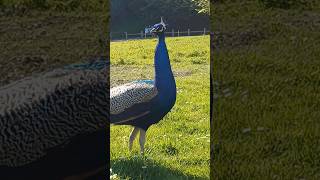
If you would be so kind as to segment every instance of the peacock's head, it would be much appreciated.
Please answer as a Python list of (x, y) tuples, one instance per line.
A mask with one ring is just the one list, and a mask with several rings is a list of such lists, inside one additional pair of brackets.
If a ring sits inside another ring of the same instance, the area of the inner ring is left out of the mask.
[(150, 33), (157, 34), (157, 35), (163, 33), (164, 33), (164, 32), (166, 29), (166, 25), (163, 21), (162, 16), (161, 18), (161, 22), (157, 24), (155, 24), (152, 28), (151, 26)]

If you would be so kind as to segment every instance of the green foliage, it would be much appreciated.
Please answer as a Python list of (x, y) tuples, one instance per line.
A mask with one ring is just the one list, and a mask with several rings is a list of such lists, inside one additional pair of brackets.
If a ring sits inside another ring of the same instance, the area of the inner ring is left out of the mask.
[[(181, 16), (183, 15), (190, 14), (190, 11), (194, 11), (197, 6), (196, 5), (192, 0), (169, 0), (165, 1), (149, 0), (121, 0), (123, 1), (115, 0), (111, 0), (112, 14), (116, 17), (123, 15), (130, 12), (134, 15), (141, 15), (145, 17), (156, 18), (157, 18), (162, 15), (163, 16), (170, 16), (174, 14), (177, 15)], [(130, 11), (128, 12), (125, 11)]]
[(209, 0), (192, 0), (192, 2), (194, 2), (198, 7), (196, 10), (200, 13), (209, 14), (210, 12), (210, 4)]
[(202, 28), (208, 26), (209, 22), (208, 14), (200, 14), (195, 10), (202, 8), (200, 1), (186, 0), (165, 0), (161, 1), (155, 0), (111, 0), (111, 4), (112, 24), (112, 31), (128, 31), (137, 32), (143, 29), (148, 25), (152, 25), (158, 21), (159, 21), (160, 17), (164, 17), (164, 20), (168, 22), (170, 29), (186, 29), (195, 27), (198, 28)]
[(32, 9), (45, 10), (66, 11), (72, 11), (76, 10), (87, 11), (98, 11), (105, 10), (108, 6), (108, 1), (98, 0), (66, 0), (68, 1), (62, 0), (0, 0), (0, 7), (3, 8), (25, 8)]
[[(176, 79), (177, 87), (177, 100), (173, 109), (158, 124), (151, 126), (147, 132), (146, 151), (144, 156), (139, 155), (139, 145), (138, 138), (134, 143), (133, 152), (128, 152), (128, 137), (130, 133), (131, 127), (127, 126), (111, 126), (111, 137), (110, 141), (111, 151), (111, 167), (113, 172), (118, 175), (118, 179), (150, 179), (155, 180), (170, 179), (209, 179), (209, 148), (210, 144), (209, 139), (210, 135), (209, 112), (209, 97), (210, 93), (209, 88), (209, 36), (198, 36), (196, 37), (185, 37), (167, 38), (166, 40), (172, 67)], [(111, 87), (138, 79), (153, 79), (154, 71), (153, 63), (154, 51), (157, 42), (155, 38), (146, 40), (141, 40), (117, 42), (111, 42)], [(200, 59), (204, 62), (200, 64), (193, 64), (192, 60)]]
[(312, 7), (313, 3), (314, 3), (313, 0), (259, 0), (262, 4), (268, 8), (272, 8), (270, 7), (277, 8), (288, 9), (293, 7), (297, 7), (308, 8)]

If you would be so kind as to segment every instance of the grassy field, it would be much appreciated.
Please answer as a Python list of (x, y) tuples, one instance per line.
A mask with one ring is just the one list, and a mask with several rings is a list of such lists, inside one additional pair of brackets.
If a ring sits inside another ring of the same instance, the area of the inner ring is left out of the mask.
[(86, 62), (90, 59), (103, 55), (106, 56), (109, 54), (107, 46), (108, 22), (108, 14), (104, 13), (70, 12), (66, 13), (64, 12), (42, 11), (33, 10), (26, 13), (20, 11), (14, 12), (7, 12), (10, 14), (2, 15), (0, 7), (0, 51), (1, 49), (0, 58), (0, 87), (23, 77), (29, 76), (33, 74), (53, 69), (68, 64), (79, 62)]
[(215, 92), (212, 137), (213, 148), (212, 152), (211, 179), (320, 179), (320, 125), (319, 121), (320, 113), (320, 23), (320, 16), (319, 5), (307, 10), (302, 8), (282, 9), (272, 8), (268, 9), (255, 1), (248, 0), (219, 3), (214, 4), (212, 10), (212, 30), (216, 34), (212, 39), (213, 44), (212, 48), (214, 65), (214, 86)]
[[(151, 126), (147, 133), (146, 152), (144, 156), (140, 156), (138, 141), (135, 141), (133, 152), (129, 152), (128, 147), (128, 138), (132, 129), (128, 126), (111, 126), (111, 150), (110, 155), (113, 174), (118, 174), (118, 178), (127, 179), (209, 179), (209, 153), (210, 139), (209, 106), (209, 69), (210, 65), (209, 60), (209, 36), (193, 37), (167, 38), (167, 45), (177, 85), (177, 101), (171, 112), (161, 121), (158, 124)], [(157, 41), (155, 38), (148, 40), (141, 40), (117, 42), (111, 42), (111, 87), (133, 80), (153, 78), (153, 60), (154, 52)]]
[[(84, 62), (97, 57), (109, 55), (108, 48), (109, 44), (107, 40), (108, 32), (109, 18), (107, 12), (61, 12), (50, 10), (31, 10), (25, 11), (22, 9), (12, 9), (2, 6), (0, 1), (0, 87), (31, 75), (61, 67), (68, 64)], [(96, 178), (103, 177), (106, 173), (102, 173)], [(105, 155), (102, 159), (107, 158)]]
[[(108, 9), (109, 5), (109, 1), (87, 0), (89, 1), (71, 0), (66, 1), (62, 0), (0, 0), (0, 13), (4, 12), (8, 12), (12, 13), (13, 12), (24, 13), (31, 9), (34, 10), (51, 10), (59, 12), (69, 12), (73, 11), (82, 12), (89, 12), (87, 11), (94, 12), (98, 12), (96, 11), (105, 12), (109, 12), (105, 10)], [(3, 11), (1, 10), (6, 9)]]

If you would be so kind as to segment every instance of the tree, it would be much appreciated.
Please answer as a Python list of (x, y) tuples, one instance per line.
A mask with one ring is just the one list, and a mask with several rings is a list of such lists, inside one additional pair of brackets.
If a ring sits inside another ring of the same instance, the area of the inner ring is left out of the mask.
[(210, 4), (209, 0), (192, 0), (192, 2), (196, 4), (197, 8), (196, 10), (200, 13), (209, 14), (210, 12)]
[[(202, 3), (199, 4), (192, 0), (111, 0), (111, 31), (115, 32), (120, 31), (137, 32), (149, 25), (151, 25), (160, 20), (160, 16), (164, 18), (165, 22), (169, 24), (168, 27), (170, 30), (174, 29), (185, 30), (190, 28), (191, 29), (207, 27), (209, 26), (209, 13), (205, 14), (200, 10), (200, 6)], [(195, 10), (199, 8), (199, 11)], [(205, 0), (208, 2), (210, 0)], [(201, 13), (197, 13), (200, 11)]]

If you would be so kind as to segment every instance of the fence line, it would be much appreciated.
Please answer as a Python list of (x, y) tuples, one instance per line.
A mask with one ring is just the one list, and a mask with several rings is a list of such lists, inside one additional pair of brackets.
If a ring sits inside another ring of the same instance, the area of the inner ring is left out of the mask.
[[(147, 33), (146, 33), (143, 31), (142, 31), (138, 33), (119, 32), (110, 32), (110, 40), (123, 40), (138, 39), (142, 39), (151, 38), (155, 37), (155, 35)], [(176, 32), (173, 28), (171, 31), (165, 32), (166, 35), (170, 37), (190, 36), (199, 35), (206, 35), (210, 34), (210, 31), (205, 28), (203, 30), (195, 31), (191, 31), (189, 28), (187, 31), (183, 31), (177, 30)]]

